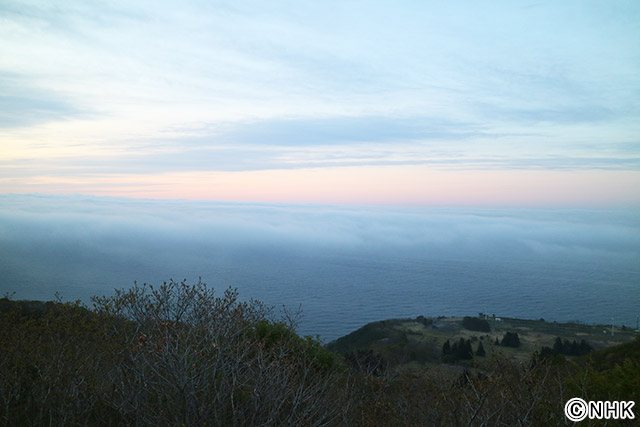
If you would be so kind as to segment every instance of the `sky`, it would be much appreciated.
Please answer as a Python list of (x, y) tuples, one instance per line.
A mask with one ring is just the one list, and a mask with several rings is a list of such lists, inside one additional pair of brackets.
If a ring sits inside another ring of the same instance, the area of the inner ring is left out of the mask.
[(1, 0), (0, 5), (0, 194), (55, 194), (255, 202), (404, 205), (559, 207), (640, 207), (640, 1), (616, 1), (322, 1), (61, 1)]

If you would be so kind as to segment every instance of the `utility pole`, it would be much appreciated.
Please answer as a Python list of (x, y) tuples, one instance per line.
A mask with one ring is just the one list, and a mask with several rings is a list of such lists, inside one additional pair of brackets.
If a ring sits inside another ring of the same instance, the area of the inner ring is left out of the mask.
[(614, 318), (612, 317), (611, 333), (612, 336), (614, 336)]

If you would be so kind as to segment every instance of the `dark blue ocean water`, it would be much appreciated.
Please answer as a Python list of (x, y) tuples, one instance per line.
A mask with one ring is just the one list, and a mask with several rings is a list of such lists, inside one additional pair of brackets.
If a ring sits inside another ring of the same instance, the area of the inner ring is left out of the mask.
[(304, 318), (300, 332), (307, 334), (319, 334), (326, 339), (334, 339), (371, 321), (397, 317), (467, 315), (482, 312), (508, 317), (518, 317), (564, 321), (577, 320), (592, 323), (608, 323), (613, 316), (617, 323), (632, 324), (638, 311), (639, 292), (638, 271), (624, 271), (612, 265), (603, 266), (592, 263), (512, 262), (505, 260), (484, 261), (359, 258), (342, 256), (304, 257), (291, 256), (285, 259), (264, 258), (253, 260), (248, 266), (240, 263), (236, 266), (211, 272), (208, 276), (218, 283), (232, 283), (240, 288), (242, 294), (254, 296), (271, 304), (302, 305)]
[(634, 211), (483, 210), (389, 209), (210, 204), (190, 202), (129, 201), (118, 199), (3, 196), (0, 212), (0, 293), (16, 292), (14, 298), (52, 299), (57, 291), (63, 298), (88, 300), (91, 295), (110, 294), (114, 288), (129, 287), (133, 281), (156, 283), (169, 279), (197, 281), (199, 277), (221, 291), (228, 286), (237, 287), (242, 298), (260, 300), (276, 307), (303, 308), (303, 318), (298, 332), (332, 340), (369, 322), (388, 318), (488, 313), (502, 316), (593, 323), (614, 323), (635, 326), (640, 309), (640, 228)]

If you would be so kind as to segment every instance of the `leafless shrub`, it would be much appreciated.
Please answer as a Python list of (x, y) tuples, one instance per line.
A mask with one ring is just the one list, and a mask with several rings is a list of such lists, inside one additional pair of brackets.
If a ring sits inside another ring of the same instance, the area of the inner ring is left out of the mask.
[(110, 395), (109, 402), (129, 419), (143, 425), (202, 425), (206, 423), (220, 425), (321, 425), (336, 421), (341, 415), (344, 391), (339, 383), (340, 375), (334, 368), (337, 363), (336, 357), (322, 348), (318, 342), (310, 338), (304, 339), (295, 334), (296, 316), (288, 312), (284, 323), (266, 320), (271, 311), (260, 303), (239, 301), (237, 291), (228, 288), (220, 298), (202, 282), (192, 285), (170, 281), (157, 288), (145, 285), (118, 292), (112, 298), (94, 298), (97, 312), (126, 317), (134, 326), (128, 333), (128, 356), (112, 380), (118, 383), (118, 392)]

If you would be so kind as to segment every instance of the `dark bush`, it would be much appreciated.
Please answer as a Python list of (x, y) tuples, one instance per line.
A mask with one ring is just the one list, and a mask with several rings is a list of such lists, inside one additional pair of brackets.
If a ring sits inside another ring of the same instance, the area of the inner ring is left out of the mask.
[(192, 285), (172, 281), (156, 288), (146, 285), (118, 291), (113, 297), (94, 298), (94, 312), (75, 304), (16, 304), (0, 313), (0, 419), (7, 425), (186, 425), (322, 425), (334, 423), (344, 415), (348, 389), (336, 355), (323, 348), (318, 339), (299, 337), (285, 320), (274, 321), (269, 309), (258, 302), (245, 302), (238, 300), (236, 291), (229, 289), (220, 298), (202, 282)]
[(465, 316), (462, 322), (462, 326), (467, 329), (472, 331), (489, 332), (491, 330), (489, 322), (487, 320), (476, 317)]
[(503, 337), (500, 344), (503, 346), (512, 347), (516, 348), (520, 346), (520, 342), (518, 334), (513, 332), (506, 332)]

